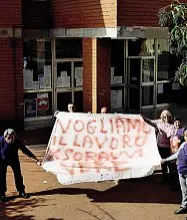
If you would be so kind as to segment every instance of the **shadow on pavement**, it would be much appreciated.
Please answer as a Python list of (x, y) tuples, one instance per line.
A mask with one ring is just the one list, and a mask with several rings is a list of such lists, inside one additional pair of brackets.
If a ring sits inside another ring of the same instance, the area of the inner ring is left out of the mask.
[[(152, 203), (175, 204), (180, 204), (181, 200), (181, 194), (180, 190), (176, 191), (171, 191), (169, 184), (160, 184), (161, 176), (157, 174), (158, 175), (153, 175), (148, 177), (137, 179), (133, 179), (123, 180), (123, 182), (109, 189), (104, 191), (100, 191), (92, 189), (70, 188), (61, 188), (49, 190), (34, 193), (31, 195), (49, 195), (62, 194), (71, 195), (86, 194), (88, 198), (90, 198), (92, 202), (101, 202), (112, 203), (116, 202), (121, 203)], [(98, 184), (100, 183), (95, 183)]]
[(124, 180), (119, 184), (101, 193), (98, 193), (95, 197), (91, 198), (93, 203), (94, 202), (109, 202), (136, 203), (152, 203), (173, 204), (180, 204), (181, 200), (180, 199), (181, 194), (180, 190), (175, 191), (171, 191), (169, 183), (163, 184), (160, 183), (161, 178), (160, 175), (154, 175), (152, 176), (139, 179), (134, 179)]
[(93, 211), (90, 211), (81, 209), (77, 209), (77, 210), (86, 214), (89, 216), (90, 216), (98, 220), (103, 220), (103, 216), (104, 216), (106, 217), (107, 215), (107, 219), (114, 220), (116, 220), (113, 216), (106, 211), (98, 205), (94, 205), (96, 206), (97, 206), (97, 207), (100, 212), (99, 214), (97, 211), (97, 215), (95, 211), (93, 214)]
[(99, 191), (93, 189), (89, 189), (75, 188), (56, 188), (58, 189), (54, 189), (38, 192), (29, 194), (32, 196), (36, 196), (51, 195), (63, 194), (66, 195), (76, 195), (85, 194), (89, 197), (92, 197), (99, 193)]
[(49, 219), (45, 219), (48, 220), (64, 220), (61, 218), (47, 218)]
[(31, 215), (26, 215), (25, 212), (30, 210), (30, 211), (34, 208), (40, 206), (45, 206), (41, 204), (45, 201), (42, 199), (31, 198), (33, 199), (15, 201), (10, 201), (6, 203), (0, 203), (0, 219), (3, 220), (34, 220), (35, 218), (35, 216)]

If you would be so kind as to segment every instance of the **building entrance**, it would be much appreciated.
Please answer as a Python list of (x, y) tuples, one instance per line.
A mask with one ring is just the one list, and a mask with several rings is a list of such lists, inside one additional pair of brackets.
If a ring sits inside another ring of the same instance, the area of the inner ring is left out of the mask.
[(54, 96), (54, 102), (55, 110), (63, 111), (67, 111), (67, 107), (68, 103), (72, 102), (74, 103), (76, 107), (76, 111), (81, 112), (83, 111), (83, 74), (82, 59), (67, 59), (57, 60), (56, 62), (56, 66), (54, 80), (55, 87)]
[(131, 112), (135, 113), (145, 111), (149, 112), (150, 116), (154, 116), (155, 102), (155, 60), (154, 56), (149, 56), (151, 57), (128, 57), (127, 60), (127, 93), (128, 111)]

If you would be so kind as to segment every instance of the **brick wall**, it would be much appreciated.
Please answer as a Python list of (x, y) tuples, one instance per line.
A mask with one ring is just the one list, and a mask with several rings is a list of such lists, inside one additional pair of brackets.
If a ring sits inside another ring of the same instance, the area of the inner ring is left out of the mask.
[(14, 26), (18, 27), (16, 26), (19, 26), (19, 28), (22, 23), (21, 6), (21, 0), (0, 0), (0, 28), (5, 28)]
[(7, 38), (0, 38), (0, 48), (1, 46), (0, 55), (0, 102), (0, 119), (14, 117), (15, 113), (15, 104), (14, 106), (15, 101), (14, 86), (13, 67), (13, 57), (12, 50), (9, 39)]
[(111, 87), (111, 44), (111, 40), (109, 39), (98, 39), (97, 42), (97, 98), (98, 102), (97, 107), (99, 113), (101, 108), (101, 107), (106, 106), (108, 111), (109, 112), (110, 112), (111, 102), (110, 104), (111, 98), (111, 91), (110, 93)]
[[(10, 121), (23, 119), (23, 83), (22, 60), (22, 42), (21, 38), (14, 38), (14, 32), (14, 28), (21, 29), (22, 23), (21, 4), (21, 0), (8, 0), (0, 1), (0, 49), (0, 108), (0, 112), (1, 130), (3, 127), (3, 121)], [(7, 122), (5, 126), (8, 126)]]
[(117, 11), (118, 22), (118, 26), (151, 26), (155, 27), (159, 26), (158, 23), (158, 18), (157, 14), (160, 8), (170, 4), (172, 2), (169, 0), (118, 0)]
[(16, 73), (13, 73), (17, 75), (15, 77), (16, 81), (16, 108), (17, 106), (16, 118), (19, 120), (23, 120), (24, 116), (24, 105), (23, 107), (24, 99), (24, 95), (23, 78), (23, 48), (22, 39), (17, 39), (16, 42), (16, 52), (15, 50), (16, 57), (16, 61), (15, 65), (16, 67), (15, 69)]
[[(19, 40), (15, 42), (8, 38), (0, 38), (0, 48), (1, 46), (0, 55), (0, 120), (21, 118), (22, 116), (22, 111), (23, 107), (22, 107), (21, 103), (23, 103), (23, 82), (22, 59), (22, 42), (23, 41)], [(15, 51), (14, 49), (15, 46)]]
[(83, 84), (83, 105), (84, 112), (92, 111), (93, 113), (100, 112), (101, 106), (106, 106), (109, 112), (110, 110), (110, 99), (111, 95), (110, 90), (110, 82), (111, 82), (110, 78), (111, 56), (110, 50), (111, 40), (109, 39), (102, 39), (88, 38), (84, 38), (83, 41), (83, 75), (84, 79)]
[(117, 6), (116, 4), (117, 0), (64, 0), (51, 0), (51, 10), (53, 21), (53, 28), (85, 28), (108, 27), (116, 27), (116, 20)]
[(51, 22), (50, 8), (50, 4), (48, 0), (46, 1), (25, 0), (24, 0), (23, 1), (22, 9), (23, 17), (23, 28), (26, 29), (46, 29), (50, 28)]
[(93, 97), (92, 91), (93, 83), (93, 78), (92, 76), (93, 72), (96, 72), (96, 66), (95, 59), (96, 55), (95, 40), (97, 39), (89, 38), (84, 38), (83, 41), (83, 111), (86, 112), (92, 111)]

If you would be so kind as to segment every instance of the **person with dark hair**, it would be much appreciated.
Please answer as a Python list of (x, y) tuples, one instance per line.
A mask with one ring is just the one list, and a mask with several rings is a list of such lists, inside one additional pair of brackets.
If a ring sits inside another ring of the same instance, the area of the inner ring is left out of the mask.
[(185, 140), (180, 146), (178, 151), (173, 155), (169, 157), (162, 160), (162, 164), (169, 161), (176, 160), (177, 160), (177, 167), (179, 178), (180, 186), (182, 194), (182, 200), (181, 207), (173, 213), (178, 214), (183, 214), (187, 213), (187, 130), (185, 130), (184, 135), (184, 140)]
[[(178, 151), (179, 147), (184, 140), (184, 135), (185, 127), (182, 127), (182, 121), (180, 117), (174, 117), (174, 121), (173, 122), (176, 129), (175, 133), (170, 139), (170, 143), (171, 155), (175, 154)], [(177, 168), (177, 162), (178, 161), (174, 160), (167, 163), (170, 163), (169, 168), (170, 166), (170, 178), (171, 190), (177, 190), (179, 188), (179, 184)]]
[[(76, 111), (76, 107), (75, 107), (74, 103), (70, 103), (67, 105), (67, 109), (69, 113), (71, 113)], [(56, 117), (58, 115), (59, 111), (60, 110), (56, 110), (54, 113), (54, 117)]]
[(23, 183), (23, 177), (22, 177), (20, 164), (18, 151), (20, 150), (26, 155), (32, 159), (38, 164), (36, 165), (41, 165), (41, 163), (33, 153), (16, 137), (16, 133), (13, 129), (9, 128), (9, 129), (5, 130), (4, 135), (0, 137), (0, 201), (3, 202), (7, 202), (8, 200), (5, 195), (7, 189), (6, 180), (7, 167), (9, 166), (11, 167), (14, 174), (16, 188), (19, 193), (19, 196), (23, 198), (29, 198), (29, 195), (25, 193), (25, 187)]
[[(157, 144), (160, 155), (162, 159), (165, 158), (169, 157), (171, 155), (170, 146), (170, 137), (174, 135), (176, 131), (176, 129), (173, 124), (172, 121), (172, 117), (171, 113), (167, 110), (164, 110), (161, 112), (160, 119), (155, 120), (151, 120), (147, 118), (141, 114), (141, 115), (146, 123), (147, 123), (155, 128), (157, 135)], [(168, 169), (170, 173), (169, 163), (165, 163), (161, 165), (162, 171), (162, 179), (161, 181), (162, 183), (167, 181), (169, 176), (168, 175)]]
[(176, 129), (176, 133), (175, 134), (181, 137), (183, 137), (184, 132), (186, 129), (186, 128), (182, 126), (182, 121), (180, 117), (175, 117), (174, 120), (174, 125)]
[[(177, 161), (175, 160), (173, 160), (167, 163), (170, 163), (169, 168), (170, 166), (170, 180), (171, 190), (173, 191), (179, 189), (179, 181), (177, 167)], [(175, 135), (170, 138), (170, 143), (171, 155), (174, 155), (179, 149), (181, 142), (182, 144), (183, 137), (178, 135)]]

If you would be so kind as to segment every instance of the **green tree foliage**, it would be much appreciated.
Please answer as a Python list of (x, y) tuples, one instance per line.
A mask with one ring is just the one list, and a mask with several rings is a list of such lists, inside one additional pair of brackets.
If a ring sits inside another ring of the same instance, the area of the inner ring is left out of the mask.
[(177, 0), (173, 0), (171, 4), (166, 6), (166, 7), (161, 8), (158, 13), (159, 23), (162, 27), (168, 27), (169, 29), (170, 47), (170, 51), (172, 54), (176, 54), (177, 56), (181, 55), (183, 59), (181, 64), (175, 74), (175, 80), (180, 82), (183, 85), (187, 85), (187, 3), (182, 3)]

